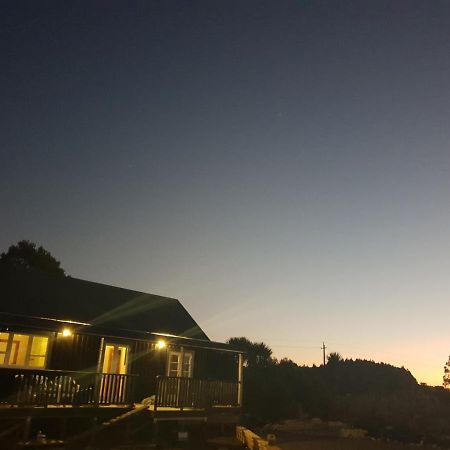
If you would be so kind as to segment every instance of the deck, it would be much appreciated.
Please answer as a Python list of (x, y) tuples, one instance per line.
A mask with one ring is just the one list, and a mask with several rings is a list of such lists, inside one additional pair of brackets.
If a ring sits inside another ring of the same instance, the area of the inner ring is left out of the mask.
[(239, 383), (230, 381), (158, 376), (156, 380), (156, 392), (144, 401), (136, 396), (134, 390), (137, 375), (107, 374), (102, 373), (46, 370), (2, 369), (0, 373), (0, 384), (2, 388), (2, 396), (0, 400), (0, 417), (16, 417), (30, 415), (43, 417), (105, 415), (118, 414), (145, 406), (148, 413), (156, 420), (185, 417), (205, 419), (210, 416), (227, 414), (236, 415), (240, 411), (239, 396)]

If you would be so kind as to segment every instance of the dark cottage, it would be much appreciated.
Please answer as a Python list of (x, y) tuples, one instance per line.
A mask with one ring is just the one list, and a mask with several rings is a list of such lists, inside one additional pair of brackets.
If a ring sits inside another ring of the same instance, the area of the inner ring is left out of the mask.
[(33, 271), (2, 269), (0, 273), (0, 417), (24, 414), (52, 415), (69, 408), (71, 414), (86, 414), (89, 410), (98, 416), (104, 411), (111, 416), (114, 409), (116, 415), (137, 408), (145, 409), (153, 421), (186, 419), (225, 422), (237, 420), (242, 402), (242, 354), (225, 344), (211, 341), (178, 300), (68, 277), (56, 276)]

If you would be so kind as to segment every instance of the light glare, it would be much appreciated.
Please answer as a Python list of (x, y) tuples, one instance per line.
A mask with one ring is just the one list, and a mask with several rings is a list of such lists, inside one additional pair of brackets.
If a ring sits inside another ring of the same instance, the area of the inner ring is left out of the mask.
[(67, 328), (64, 328), (62, 332), (62, 336), (64, 337), (68, 337), (72, 336), (73, 333), (72, 333), (71, 329)]

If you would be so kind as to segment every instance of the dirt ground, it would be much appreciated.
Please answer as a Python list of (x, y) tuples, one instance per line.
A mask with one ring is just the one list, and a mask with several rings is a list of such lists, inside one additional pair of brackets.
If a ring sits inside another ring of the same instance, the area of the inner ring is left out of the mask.
[(281, 442), (277, 444), (282, 450), (410, 450), (414, 449), (429, 450), (433, 450), (432, 447), (426, 446), (409, 445), (405, 444), (367, 439), (355, 439), (332, 438), (328, 439), (300, 440), (297, 441)]
[[(419, 450), (437, 450), (427, 446), (416, 446), (398, 443), (381, 441), (368, 439), (356, 439), (331, 438), (327, 439), (294, 440), (287, 442), (278, 442), (277, 446), (282, 450)], [(232, 438), (218, 438), (209, 440), (208, 443), (200, 447), (185, 445), (176, 446), (164, 448), (166, 450), (241, 450), (242, 446), (238, 441)]]
[(111, 450), (156, 450), (154, 449), (163, 450), (239, 450), (243, 450), (242, 444), (233, 437), (219, 437), (215, 438), (211, 438), (206, 441), (196, 441), (182, 442), (174, 444), (165, 443), (161, 442), (158, 447), (152, 444), (138, 446), (131, 445), (128, 447), (123, 446), (116, 448), (111, 447)]

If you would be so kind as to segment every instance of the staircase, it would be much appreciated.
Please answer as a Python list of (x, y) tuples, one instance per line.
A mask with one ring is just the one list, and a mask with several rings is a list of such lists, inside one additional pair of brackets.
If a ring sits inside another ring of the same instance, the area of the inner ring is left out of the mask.
[(124, 413), (96, 425), (85, 431), (67, 439), (65, 444), (67, 449), (76, 449), (80, 448), (80, 444), (93, 444), (94, 442), (101, 447), (104, 441), (109, 449), (112, 443), (120, 445), (121, 442), (130, 440), (132, 436), (143, 429), (151, 429), (152, 422), (149, 415), (145, 418), (143, 413), (148, 410), (148, 405), (135, 405), (135, 406)]

